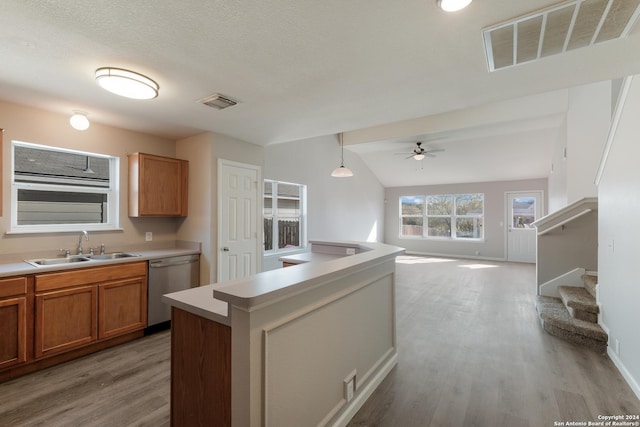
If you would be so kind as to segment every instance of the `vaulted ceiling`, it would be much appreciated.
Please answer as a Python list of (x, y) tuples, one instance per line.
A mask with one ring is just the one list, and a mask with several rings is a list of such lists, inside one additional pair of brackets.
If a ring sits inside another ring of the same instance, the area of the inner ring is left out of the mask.
[[(624, 39), (601, 43), (489, 73), (481, 30), (557, 3), (549, 0), (475, 0), (466, 10), (448, 15), (437, 8), (435, 0), (407, 0), (400, 2), (377, 0), (288, 0), (260, 1), (186, 0), (180, 1), (112, 0), (108, 2), (3, 0), (0, 16), (0, 98), (66, 114), (77, 108), (88, 112), (90, 120), (176, 139), (211, 130), (262, 146), (345, 131), (345, 144), (373, 166), (383, 160), (372, 154), (386, 144), (396, 144), (389, 150), (403, 152), (418, 140), (446, 136), (447, 149), (438, 160), (462, 150), (496, 141), (496, 149), (479, 150), (494, 153), (508, 150), (508, 140), (548, 138), (561, 127), (561, 117), (545, 113), (542, 104), (532, 117), (518, 117), (506, 122), (497, 118), (458, 128), (423, 127), (413, 135), (393, 131), (395, 122), (453, 114), (561, 90), (574, 86), (640, 73), (640, 36), (637, 24)], [(110, 94), (94, 84), (94, 70), (107, 65), (143, 72), (160, 84), (160, 96), (150, 101), (133, 101)], [(224, 110), (215, 110), (197, 101), (216, 92), (235, 98), (240, 104)], [(392, 169), (379, 174), (384, 185), (395, 185)], [(611, 0), (614, 8), (616, 2), (632, 2), (637, 0)]]

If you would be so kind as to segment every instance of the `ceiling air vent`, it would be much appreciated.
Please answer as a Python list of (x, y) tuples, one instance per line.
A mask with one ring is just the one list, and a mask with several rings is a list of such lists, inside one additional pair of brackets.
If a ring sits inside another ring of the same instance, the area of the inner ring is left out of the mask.
[(640, 14), (640, 0), (574, 0), (517, 18), (507, 23), (499, 24), (483, 30), (483, 35), (489, 70), (493, 71), (536, 60), (549, 56), (607, 41), (626, 37)]
[(236, 105), (238, 102), (230, 98), (220, 94), (214, 94), (210, 96), (202, 99), (199, 102), (203, 104), (220, 110)]

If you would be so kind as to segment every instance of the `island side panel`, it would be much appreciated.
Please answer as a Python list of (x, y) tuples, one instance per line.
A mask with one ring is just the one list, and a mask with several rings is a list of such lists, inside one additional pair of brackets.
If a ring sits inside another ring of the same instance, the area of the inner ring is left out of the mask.
[(227, 326), (173, 307), (172, 312), (171, 347), (171, 425), (175, 427), (204, 425), (214, 427), (231, 427), (231, 328)]

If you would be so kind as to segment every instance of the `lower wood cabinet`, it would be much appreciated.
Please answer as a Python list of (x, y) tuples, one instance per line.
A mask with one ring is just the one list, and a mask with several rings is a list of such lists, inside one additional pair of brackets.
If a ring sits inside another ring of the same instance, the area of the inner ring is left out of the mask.
[(14, 278), (0, 279), (0, 369), (16, 365), (27, 361), (27, 280), (24, 276)]
[(135, 330), (145, 328), (147, 321), (147, 287), (146, 278), (139, 277), (131, 280), (120, 281), (104, 283), (98, 286), (98, 322), (99, 328), (98, 339), (107, 338)]
[(147, 301), (147, 262), (135, 262), (131, 263), (42, 274), (35, 277), (35, 342), (34, 353), (36, 359), (88, 345), (94, 342), (114, 337), (146, 327)]
[(97, 339), (97, 288), (93, 286), (83, 286), (70, 289), (40, 293), (35, 295), (35, 358), (61, 352), (93, 342)]

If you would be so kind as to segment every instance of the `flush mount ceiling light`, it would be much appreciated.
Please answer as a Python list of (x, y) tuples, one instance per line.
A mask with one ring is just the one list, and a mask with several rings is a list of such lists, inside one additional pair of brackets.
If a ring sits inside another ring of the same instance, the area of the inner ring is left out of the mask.
[(340, 178), (353, 176), (353, 172), (348, 168), (344, 166), (344, 152), (343, 139), (343, 135), (341, 132), (339, 135), (339, 139), (341, 147), (341, 164), (338, 168), (334, 169), (330, 176)]
[(71, 126), (75, 129), (80, 131), (84, 131), (90, 127), (90, 122), (87, 117), (86, 113), (78, 111), (74, 111), (72, 116), (71, 116), (69, 121)]
[(458, 11), (465, 8), (470, 4), (472, 0), (436, 0), (437, 5), (445, 12), (453, 12)]
[(96, 70), (95, 75), (96, 83), (103, 88), (108, 91), (121, 96), (134, 99), (152, 99), (158, 96), (159, 85), (151, 79), (141, 74), (128, 70), (118, 68), (104, 67)]

